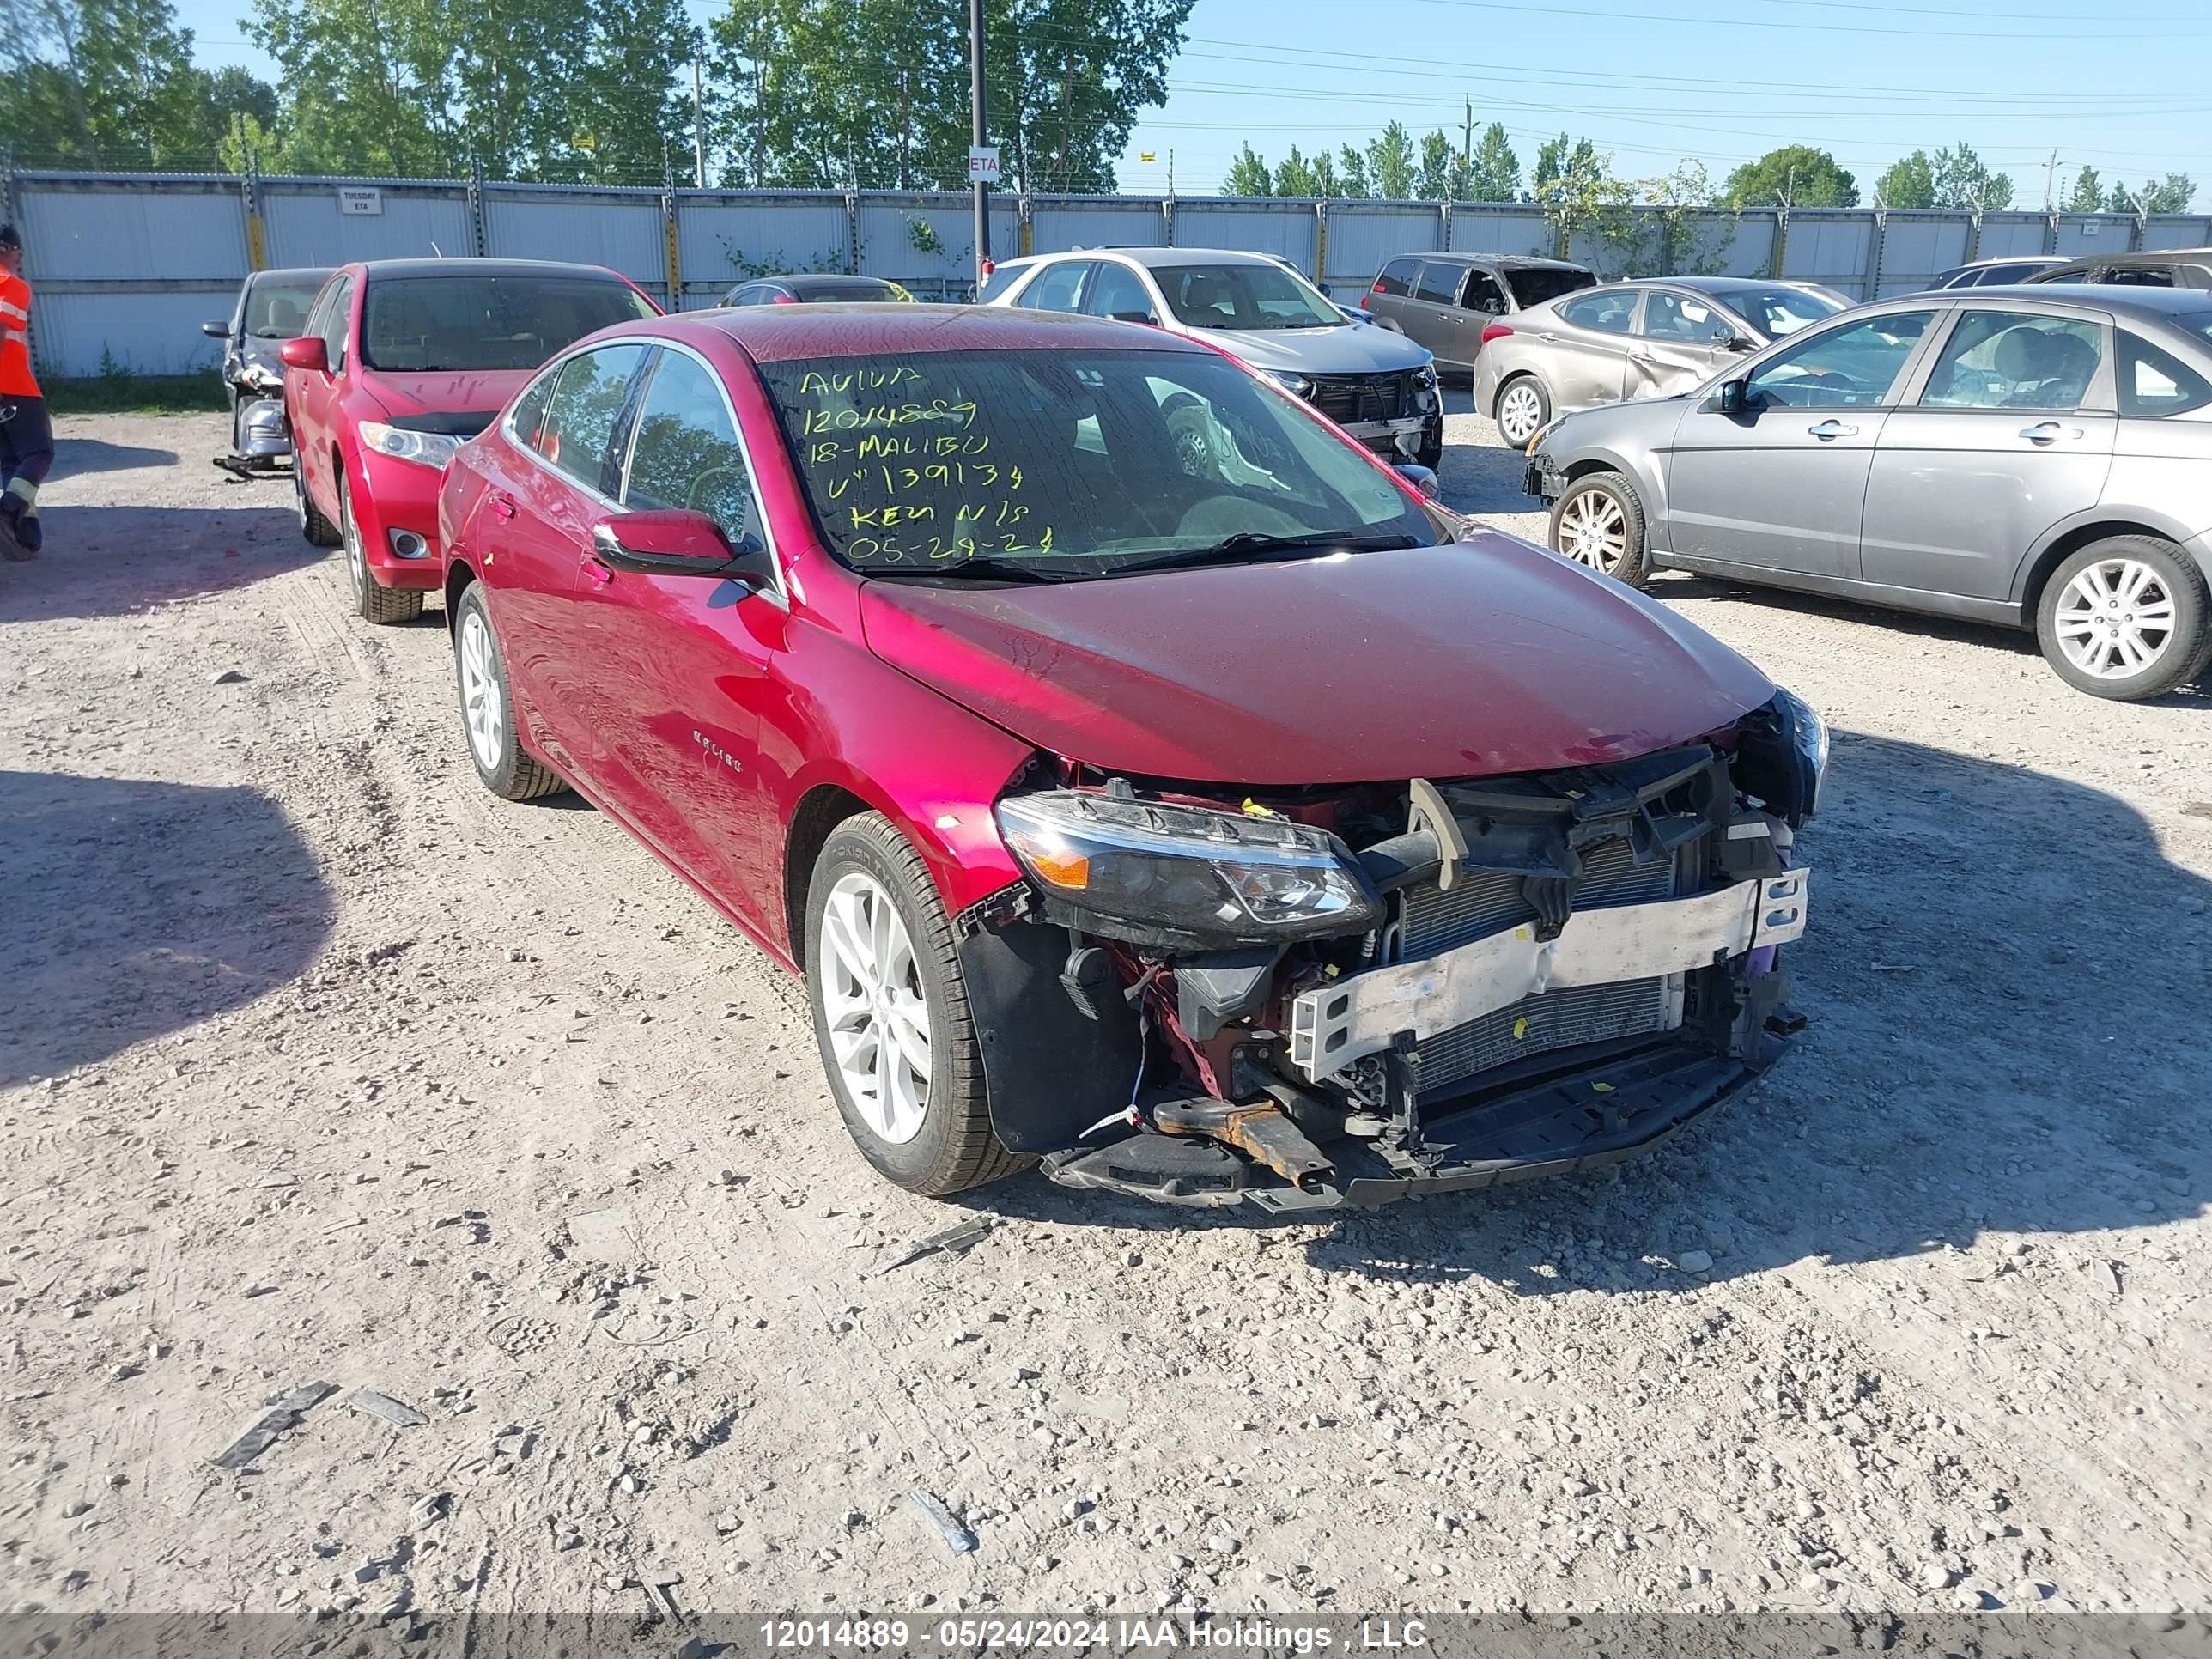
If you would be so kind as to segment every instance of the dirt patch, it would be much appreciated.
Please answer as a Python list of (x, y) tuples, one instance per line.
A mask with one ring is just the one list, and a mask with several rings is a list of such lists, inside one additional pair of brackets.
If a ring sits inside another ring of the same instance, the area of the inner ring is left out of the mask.
[[(1826, 710), (1838, 730), (1830, 805), (1808, 835), (1815, 924), (1793, 964), (1813, 1029), (1778, 1073), (1708, 1127), (1613, 1175), (1285, 1228), (1173, 1214), (1020, 1179), (948, 1207), (886, 1188), (851, 1150), (823, 1088), (799, 992), (617, 828), (574, 805), (504, 805), (478, 788), (462, 750), (441, 620), (381, 630), (347, 620), (340, 567), (296, 538), (288, 483), (231, 484), (210, 467), (221, 418), (64, 420), (43, 561), (0, 570), (0, 829), (8, 856), (0, 1030), (0, 1437), (9, 1449), (7, 1604), (55, 1609), (315, 1609), (396, 1624), (457, 1611), (918, 1607), (1269, 1609), (2205, 1607), (2212, 1035), (2203, 948), (2212, 866), (2205, 696), (2116, 708), (2067, 691), (2021, 637), (1669, 578), (1658, 592)], [(1462, 414), (1443, 473), (1452, 498), (1528, 533), (1516, 462)], [(996, 1221), (971, 1245), (882, 1269), (969, 1212)], [(939, 1498), (979, 1547), (957, 1555), (914, 1490)], [(210, 1461), (273, 1418), (275, 1437), (229, 1469)]]

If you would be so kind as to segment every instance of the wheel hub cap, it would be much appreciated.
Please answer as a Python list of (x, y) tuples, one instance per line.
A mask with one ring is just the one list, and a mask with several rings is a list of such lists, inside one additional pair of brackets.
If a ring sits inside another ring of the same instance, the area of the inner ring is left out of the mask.
[(908, 932), (888, 891), (871, 876), (857, 872), (839, 878), (825, 903), (815, 958), (821, 981), (831, 1057), (848, 1097), (874, 1134), (888, 1143), (904, 1144), (920, 1132), (927, 1117), (931, 1073), (932, 1032), (921, 969)]
[(2100, 561), (2074, 575), (2060, 595), (2054, 622), (2058, 647), (2069, 664), (2095, 679), (2129, 679), (2155, 665), (2171, 647), (2175, 628), (2175, 599), (2155, 568), (2140, 561), (2123, 557)]
[(1616, 569), (1627, 551), (1627, 519), (1620, 504), (1609, 495), (1593, 489), (1570, 498), (1560, 515), (1559, 550), (1574, 561), (1608, 574)]
[(471, 609), (461, 623), (459, 661), (462, 700), (470, 742), (477, 761), (485, 771), (497, 768), (503, 746), (503, 719), (490, 633), (480, 613)]

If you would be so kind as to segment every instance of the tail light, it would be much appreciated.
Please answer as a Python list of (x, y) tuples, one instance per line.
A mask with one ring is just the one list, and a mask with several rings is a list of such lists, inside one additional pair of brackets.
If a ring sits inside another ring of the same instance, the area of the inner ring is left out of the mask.
[(1486, 345), (1499, 338), (1511, 336), (1515, 331), (1512, 327), (1501, 322), (1494, 322), (1484, 326), (1480, 337), (1481, 344)]
[(1369, 295), (1364, 292), (1358, 301), (1358, 307), (1364, 311), (1369, 310), (1368, 301)]
[(778, 293), (773, 296), (771, 302), (777, 305), (799, 303), (795, 297), (787, 294)]

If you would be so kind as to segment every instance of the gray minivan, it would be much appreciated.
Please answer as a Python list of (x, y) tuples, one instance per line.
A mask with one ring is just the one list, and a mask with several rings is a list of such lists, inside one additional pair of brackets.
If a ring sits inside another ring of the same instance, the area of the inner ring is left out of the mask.
[(1398, 257), (1387, 261), (1359, 305), (1381, 324), (1405, 335), (1432, 353), (1439, 367), (1471, 372), (1480, 349), (1482, 331), (1492, 322), (1526, 308), (1597, 284), (1595, 274), (1587, 267), (1568, 262), (1525, 256), (1437, 252)]

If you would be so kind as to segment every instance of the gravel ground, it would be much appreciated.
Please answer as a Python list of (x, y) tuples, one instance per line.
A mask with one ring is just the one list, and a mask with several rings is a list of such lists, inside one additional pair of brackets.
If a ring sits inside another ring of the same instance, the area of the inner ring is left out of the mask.
[[(296, 539), (286, 483), (233, 485), (210, 467), (220, 418), (64, 420), (43, 562), (0, 568), (0, 817), (9, 879), (0, 934), (0, 1277), (1, 1607), (58, 1610), (324, 1610), (362, 1619), (552, 1609), (634, 1620), (653, 1607), (1054, 1610), (2204, 1609), (2212, 1243), (2205, 911), (2212, 884), (2212, 697), (2119, 708), (2067, 691), (2022, 637), (1672, 578), (1662, 595), (1826, 709), (1838, 731), (1829, 808), (1800, 843), (1816, 869), (1813, 929), (1793, 963), (1813, 1027), (1784, 1068), (1705, 1127), (1613, 1174), (1291, 1227), (1168, 1212), (1023, 1178), (947, 1206), (890, 1190), (851, 1151), (820, 1079), (799, 993), (620, 830), (575, 805), (505, 805), (479, 790), (463, 753), (441, 620), (385, 630), (347, 620), (339, 564)], [(1443, 476), (1452, 500), (1522, 534), (1540, 529), (1486, 422), (1458, 414)], [(283, 1394), (337, 1385), (242, 1472), (210, 1463)], [(957, 1557), (908, 1504), (913, 1487), (941, 1495), (981, 1541)], [(969, 1216), (991, 1224), (972, 1249), (903, 1262), (914, 1241)], [(364, 1388), (413, 1407), (398, 1425), (349, 1403)]]

